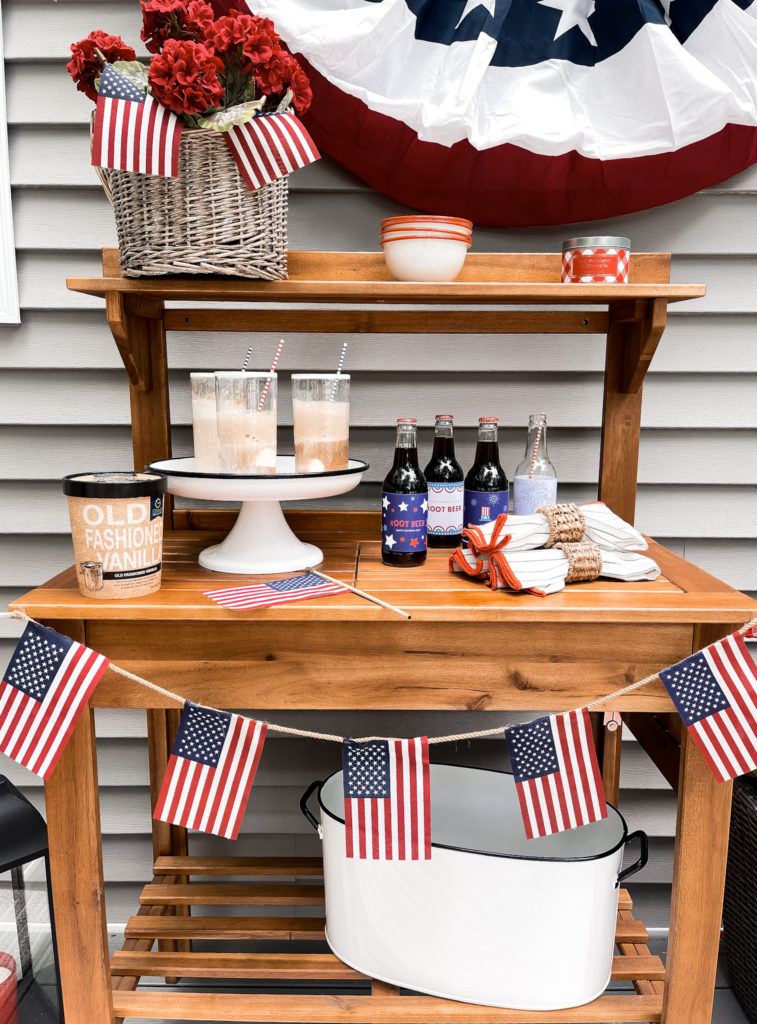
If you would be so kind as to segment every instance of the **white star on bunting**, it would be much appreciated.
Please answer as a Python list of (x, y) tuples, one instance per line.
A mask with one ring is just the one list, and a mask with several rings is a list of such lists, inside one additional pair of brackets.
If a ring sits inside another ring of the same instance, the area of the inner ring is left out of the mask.
[(494, 17), (497, 0), (466, 0), (465, 6), (461, 15), (455, 27), (456, 29), (460, 26), (467, 16), (471, 12), (479, 7), (484, 7), (491, 17)]
[(597, 42), (587, 20), (595, 13), (595, 0), (538, 0), (539, 4), (561, 12), (561, 15), (554, 38), (556, 40), (576, 26), (593, 46), (597, 46)]

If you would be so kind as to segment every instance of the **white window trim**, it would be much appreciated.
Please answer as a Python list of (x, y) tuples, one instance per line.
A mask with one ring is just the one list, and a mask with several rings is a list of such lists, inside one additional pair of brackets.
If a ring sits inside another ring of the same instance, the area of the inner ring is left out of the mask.
[(20, 324), (20, 314), (11, 199), (9, 157), (7, 131), (7, 111), (5, 97), (5, 86), (2, 20), (2, 11), (0, 6), (0, 324)]

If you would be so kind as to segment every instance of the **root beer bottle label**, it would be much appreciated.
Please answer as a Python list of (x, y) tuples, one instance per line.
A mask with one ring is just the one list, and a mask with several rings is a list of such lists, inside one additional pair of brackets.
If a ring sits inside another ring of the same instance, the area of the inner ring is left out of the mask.
[(396, 566), (413, 566), (423, 564), (427, 553), (427, 534), (428, 492), (425, 478), (418, 465), (417, 450), (417, 427), (415, 419), (397, 419), (397, 439), (393, 465), (384, 482), (382, 492), (382, 558), (385, 564)]

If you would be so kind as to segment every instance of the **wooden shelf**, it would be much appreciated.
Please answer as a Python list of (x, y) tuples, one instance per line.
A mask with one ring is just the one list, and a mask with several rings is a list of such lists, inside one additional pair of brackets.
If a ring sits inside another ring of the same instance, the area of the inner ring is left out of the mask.
[[(433, 1024), (536, 1024), (548, 1018), (552, 1022), (606, 1022), (657, 1021), (661, 1019), (665, 968), (659, 957), (649, 954), (647, 930), (632, 914), (632, 901), (626, 889), (620, 891), (615, 940), (617, 952), (612, 965), (612, 980), (633, 983), (634, 991), (608, 992), (585, 1006), (547, 1013), (501, 1009), (402, 992), (390, 985), (372, 980), (342, 963), (328, 951), (302, 952), (301, 940), (323, 939), (324, 918), (218, 918), (173, 916), (179, 907), (208, 905), (207, 885), (197, 882), (177, 884), (164, 874), (166, 857), (155, 862), (156, 878), (142, 890), (140, 913), (128, 921), (124, 948), (114, 954), (111, 961), (114, 1013), (120, 1017), (255, 1021), (364, 1022), (368, 1024), (405, 1024), (418, 1021)], [(140, 978), (168, 978), (256, 980), (276, 984), (285, 981), (318, 985), (318, 994), (203, 993), (180, 991), (137, 991)], [(171, 858), (171, 866), (193, 876), (218, 875), (219, 863), (232, 875), (280, 875), (280, 866), (273, 860), (239, 858), (224, 862), (221, 858)], [(193, 939), (246, 941), (277, 940), (277, 952), (228, 952), (154, 951), (152, 945), (168, 938), (185, 943)], [(251, 884), (228, 883), (212, 888), (224, 890), (222, 903), (266, 903), (268, 886), (259, 882)], [(295, 880), (283, 887), (291, 904), (313, 905)], [(294, 880), (300, 875), (297, 858), (289, 858), (286, 865)], [(314, 867), (311, 859), (303, 859), (303, 877), (310, 878)], [(260, 900), (249, 901), (249, 890), (258, 887)], [(280, 940), (291, 942), (291, 949), (281, 953)], [(151, 902), (157, 889), (162, 893), (160, 902)], [(306, 924), (308, 931), (293, 930)]]
[(674, 302), (704, 296), (705, 285), (675, 284), (660, 280), (660, 268), (670, 256), (658, 254), (632, 254), (630, 282), (626, 285), (562, 284), (560, 278), (561, 256), (557, 254), (469, 254), (459, 278), (453, 283), (419, 283), (394, 281), (390, 276), (381, 253), (320, 252), (296, 251), (288, 253), (289, 279), (275, 282), (213, 277), (122, 278), (115, 249), (104, 250), (104, 276), (99, 278), (69, 278), (66, 283), (71, 290), (102, 297), (111, 294), (157, 298), (161, 301), (290, 303), (302, 302), (455, 304), (572, 304), (605, 305), (637, 300), (662, 299)]

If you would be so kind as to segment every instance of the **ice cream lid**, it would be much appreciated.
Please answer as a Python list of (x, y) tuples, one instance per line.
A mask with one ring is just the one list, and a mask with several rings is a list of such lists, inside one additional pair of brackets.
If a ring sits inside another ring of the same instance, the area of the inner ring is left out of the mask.
[(68, 496), (91, 498), (126, 498), (149, 497), (165, 493), (168, 479), (155, 473), (128, 471), (107, 471), (105, 472), (89, 472), (74, 474), (64, 477), (62, 482), (64, 494)]

